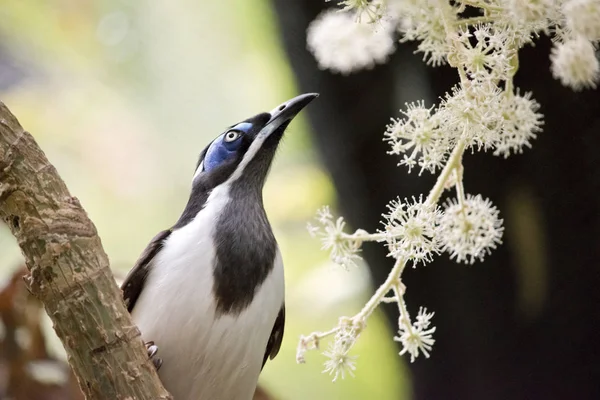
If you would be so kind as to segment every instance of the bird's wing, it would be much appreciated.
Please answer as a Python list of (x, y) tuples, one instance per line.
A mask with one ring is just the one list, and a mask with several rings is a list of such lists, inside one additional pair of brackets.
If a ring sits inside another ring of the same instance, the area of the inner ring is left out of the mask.
[(164, 244), (164, 240), (173, 232), (170, 229), (159, 232), (150, 242), (132, 269), (128, 274), (121, 286), (125, 303), (129, 312), (131, 313), (142, 290), (149, 271), (149, 266), (156, 255), (162, 248)]
[(278, 315), (276, 319), (270, 336), (267, 345), (262, 367), (264, 366), (268, 358), (273, 359), (278, 353), (280, 349), (283, 337), (284, 332), (285, 318), (285, 304), (283, 304)]

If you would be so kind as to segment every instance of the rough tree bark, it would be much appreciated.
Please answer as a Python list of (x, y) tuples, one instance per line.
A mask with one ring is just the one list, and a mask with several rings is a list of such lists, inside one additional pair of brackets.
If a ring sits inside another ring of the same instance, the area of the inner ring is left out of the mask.
[(109, 263), (94, 225), (76, 198), (71, 196), (65, 184), (29, 133), (25, 131), (4, 104), (0, 102), (0, 215), (18, 241), (30, 272), (25, 278), (30, 291), (42, 301), (67, 352), (69, 361), (78, 379), (81, 388), (87, 399), (172, 399), (162, 386), (154, 367), (149, 360), (138, 329), (131, 320), (122, 300), (122, 295), (109, 268)]

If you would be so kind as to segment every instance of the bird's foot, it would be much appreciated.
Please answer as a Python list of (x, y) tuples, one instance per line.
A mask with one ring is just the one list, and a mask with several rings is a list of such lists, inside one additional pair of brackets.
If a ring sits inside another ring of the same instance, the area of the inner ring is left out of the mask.
[(145, 344), (147, 351), (149, 357), (153, 363), (157, 371), (159, 370), (162, 364), (162, 359), (158, 357), (155, 357), (158, 351), (158, 348), (153, 341), (150, 341), (145, 343)]

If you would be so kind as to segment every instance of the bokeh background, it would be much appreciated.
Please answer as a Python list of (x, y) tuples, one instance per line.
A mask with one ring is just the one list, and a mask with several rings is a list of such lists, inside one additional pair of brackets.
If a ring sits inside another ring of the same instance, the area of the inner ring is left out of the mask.
[[(95, 223), (116, 274), (124, 277), (154, 234), (174, 223), (185, 205), (198, 155), (208, 142), (229, 125), (272, 108), (299, 93), (286, 57), (272, 6), (268, 1), (199, 2), (190, 0), (158, 1), (19, 0), (0, 3), (0, 98), (32, 134)], [(319, 206), (337, 202), (330, 177), (316, 157), (305, 120), (301, 116), (289, 128), (264, 192), (267, 210), (285, 259), (288, 317), (284, 342), (280, 355), (266, 366), (260, 382), (272, 396), (282, 399), (360, 399), (369, 398), (394, 399), (409, 389), (384, 319), (378, 314), (358, 345), (360, 372), (356, 378), (332, 383), (330, 376), (321, 374), (325, 357), (316, 352), (308, 355), (307, 365), (296, 365), (295, 352), (298, 336), (335, 325), (338, 315), (355, 313), (370, 291), (368, 270), (342, 271), (328, 263), (326, 253), (319, 251), (320, 244), (309, 236), (305, 227)], [(0, 223), (0, 273), (8, 279), (21, 262), (20, 252), (8, 229)], [(54, 355), (61, 344), (49, 338)]]
[[(425, 67), (411, 44), (400, 45), (388, 64), (345, 77), (319, 70), (305, 46), (306, 25), (331, 4), (320, 0), (232, 0), (228, 2), (80, 0), (18, 0), (0, 4), (0, 97), (34, 136), (96, 224), (116, 275), (123, 276), (155, 233), (175, 222), (186, 201), (196, 159), (203, 147), (226, 126), (272, 107), (301, 92), (321, 92), (321, 96), (290, 126), (265, 189), (265, 204), (285, 259), (288, 309), (286, 333), (280, 355), (266, 366), (260, 384), (277, 399), (600, 399), (600, 184), (600, 97), (597, 89), (574, 94), (549, 76), (549, 41), (544, 39), (523, 51), (516, 84), (539, 100), (547, 123), (532, 149), (505, 161), (485, 153), (465, 157), (465, 189), (492, 199), (505, 219), (505, 243), (483, 263), (472, 266), (456, 265), (443, 256), (426, 267), (406, 272), (409, 308), (424, 306), (435, 312), (436, 343), (430, 359), (420, 358), (409, 366), (392, 340), (396, 316), (393, 306), (374, 316), (353, 353), (359, 355), (356, 377), (331, 383), (331, 377), (321, 373), (324, 356), (309, 353), (306, 366), (294, 363), (298, 335), (332, 327), (340, 315), (353, 315), (387, 273), (391, 262), (381, 245), (365, 245), (366, 265), (348, 272), (331, 265), (304, 227), (321, 204), (332, 204), (355, 227), (375, 231), (388, 200), (428, 192), (434, 177), (409, 175), (395, 163), (381, 139), (384, 127), (405, 101), (424, 99), (430, 105), (457, 81), (451, 69)], [(6, 228), (0, 225), (0, 267), (7, 280), (21, 263), (18, 247)], [(46, 337), (52, 357), (61, 357), (55, 338)], [(0, 382), (6, 386), (6, 366), (0, 362)]]

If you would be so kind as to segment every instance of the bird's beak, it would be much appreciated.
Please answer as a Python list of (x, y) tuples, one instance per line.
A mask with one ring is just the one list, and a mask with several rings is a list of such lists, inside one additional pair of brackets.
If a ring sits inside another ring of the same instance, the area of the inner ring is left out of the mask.
[[(292, 119), (305, 107), (314, 99), (319, 96), (315, 92), (298, 96), (280, 105), (270, 112), (268, 121), (252, 139), (252, 143), (244, 155), (237, 169), (244, 171), (249, 171), (247, 179), (253, 179), (255, 183), (255, 188), (262, 188), (276, 150), (285, 130)], [(259, 117), (265, 118), (267, 113), (261, 113)]]
[(290, 122), (294, 117), (314, 99), (320, 95), (316, 93), (306, 93), (293, 98), (281, 104), (270, 112), (271, 117), (265, 126), (270, 128), (266, 131), (270, 132), (269, 133), (274, 131), (278, 128)]

